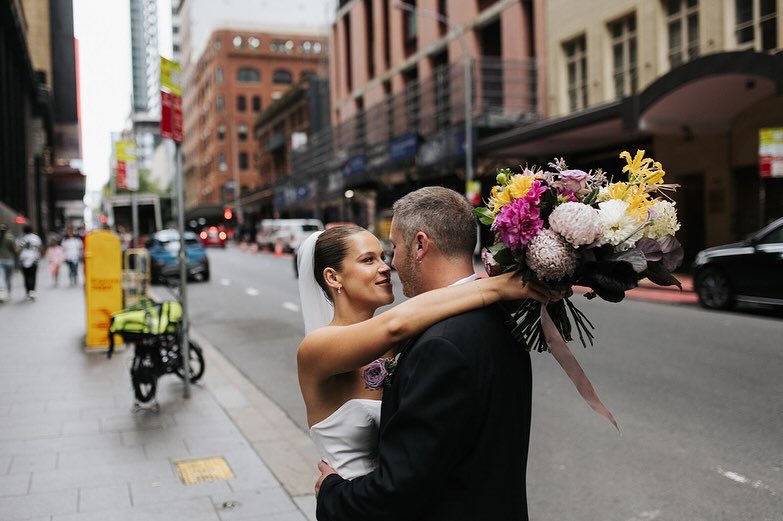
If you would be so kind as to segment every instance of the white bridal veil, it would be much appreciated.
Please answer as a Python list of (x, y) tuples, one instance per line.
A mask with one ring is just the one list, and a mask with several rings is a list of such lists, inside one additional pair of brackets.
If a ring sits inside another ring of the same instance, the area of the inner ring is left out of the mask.
[(314, 254), (316, 242), (322, 232), (316, 232), (303, 241), (298, 250), (298, 269), (299, 277), (298, 281), (302, 312), (304, 321), (306, 335), (317, 329), (327, 325), (333, 320), (333, 307), (321, 288), (315, 280), (314, 271)]

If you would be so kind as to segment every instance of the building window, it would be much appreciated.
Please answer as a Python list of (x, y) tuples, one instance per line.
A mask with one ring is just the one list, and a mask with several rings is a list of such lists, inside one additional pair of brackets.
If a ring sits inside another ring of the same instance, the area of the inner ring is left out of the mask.
[(390, 46), (389, 8), (389, 0), (383, 0), (382, 5), (383, 13), (382, 11), (383, 19), (383, 32), (384, 48), (383, 46), (384, 62), (387, 70), (390, 66), (391, 61), (390, 58)]
[(374, 0), (364, 0), (365, 29), (366, 45), (366, 64), (369, 78), (374, 78), (376, 73), (375, 68), (375, 40), (373, 4)]
[(225, 125), (219, 125), (217, 128), (217, 139), (221, 141), (225, 139), (226, 132), (226, 128)]
[(237, 98), (237, 111), (240, 112), (245, 112), (247, 108), (246, 103), (246, 97), (243, 95), (238, 95)]
[(569, 111), (572, 112), (583, 109), (587, 107), (587, 67), (586, 40), (584, 35), (563, 44), (563, 49), (565, 57), (567, 81)]
[(737, 46), (741, 49), (754, 49), (758, 51), (769, 51), (777, 49), (777, 17), (775, 0), (735, 0), (735, 31)]
[(223, 152), (220, 152), (218, 162), (218, 166), (220, 171), (223, 172), (227, 171), (227, 165), (225, 155)]
[(305, 70), (300, 72), (300, 81), (304, 81), (308, 80), (317, 76), (317, 72), (310, 70)]
[(222, 113), (225, 109), (225, 102), (224, 98), (221, 94), (220, 96), (217, 96), (216, 103), (216, 109), (218, 113)]
[(243, 124), (240, 124), (237, 129), (237, 135), (239, 140), (242, 141), (246, 141), (248, 136), (248, 133), (247, 126)]
[(261, 97), (256, 95), (252, 97), (252, 108), (253, 112), (260, 112), (261, 110)]
[(278, 84), (289, 84), (293, 83), (293, 78), (291, 72), (286, 69), (276, 69), (273, 74), (273, 83)]
[[(416, 49), (418, 33), (417, 16), (417, 12), (404, 11), (404, 42), (406, 53), (410, 54)], [(407, 3), (412, 6), (415, 11), (416, 8), (416, 4), (415, 0), (409, 0)]]
[(254, 49), (258, 49), (259, 48), (261, 44), (260, 40), (256, 37), (249, 37), (247, 41), (250, 48)]
[(223, 72), (222, 68), (218, 67), (215, 70), (215, 81), (217, 85), (222, 85), (224, 80), (223, 76)]
[(239, 155), (239, 166), (241, 170), (247, 170), (249, 167), (249, 157), (247, 152), (240, 152)]
[(344, 40), (345, 60), (346, 84), (349, 92), (353, 90), (352, 75), (351, 36), (351, 16), (344, 16), (343, 18), (344, 32)]
[(698, 0), (666, 0), (665, 4), (668, 33), (668, 54), (670, 67), (673, 68), (698, 56), (699, 46)]
[(294, 42), (291, 40), (274, 40), (270, 45), (271, 50), (275, 52), (288, 53), (292, 52), (294, 49)]
[[(448, 10), (447, 8), (448, 0), (438, 0), (437, 5), (437, 12), (440, 17), (448, 19)], [(440, 36), (444, 36), (449, 29), (448, 25), (440, 22), (438, 24)]]
[(216, 39), (213, 43), (213, 48), (216, 50), (220, 50), (222, 47), (222, 43), (220, 39)]
[(623, 98), (636, 92), (637, 84), (637, 53), (636, 20), (635, 13), (609, 24), (609, 29), (611, 40), (612, 59), (614, 86), (614, 94), (616, 98)]
[(248, 67), (244, 67), (237, 70), (237, 81), (243, 83), (259, 83), (261, 78), (260, 73), (257, 69)]
[(232, 42), (234, 47), (238, 49), (242, 47), (243, 43), (243, 40), (241, 36), (238, 35), (233, 38)]

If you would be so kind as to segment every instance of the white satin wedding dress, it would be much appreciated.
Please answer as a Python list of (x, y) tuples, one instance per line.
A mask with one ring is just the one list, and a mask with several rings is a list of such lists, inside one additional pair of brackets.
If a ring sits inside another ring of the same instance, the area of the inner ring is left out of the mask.
[(344, 479), (351, 479), (370, 473), (377, 465), (377, 449), (380, 418), (381, 400), (367, 399), (350, 399), (325, 419), (313, 425), (310, 429), (310, 436), (321, 457), (325, 461)]

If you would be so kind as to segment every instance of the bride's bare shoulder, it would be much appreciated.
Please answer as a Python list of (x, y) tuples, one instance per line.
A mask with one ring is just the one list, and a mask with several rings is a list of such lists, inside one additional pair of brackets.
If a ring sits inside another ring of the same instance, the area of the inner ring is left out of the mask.
[(338, 326), (328, 325), (311, 332), (305, 337), (300, 344), (297, 351), (297, 355), (298, 359), (307, 358), (318, 355), (318, 353), (324, 351), (334, 339), (334, 334), (344, 326)]

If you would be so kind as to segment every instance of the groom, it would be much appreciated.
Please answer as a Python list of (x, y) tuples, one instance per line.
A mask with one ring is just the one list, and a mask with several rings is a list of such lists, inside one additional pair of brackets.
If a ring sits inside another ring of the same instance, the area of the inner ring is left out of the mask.
[[(501, 309), (493, 306), (452, 317), (433, 326), (402, 350), (391, 386), (384, 393), (381, 414), (378, 466), (372, 473), (346, 482), (323, 462), (318, 465), (323, 474), (316, 485), (318, 521), (417, 520), (437, 521), (528, 520), (525, 479), (531, 415), (531, 363), (527, 351), (513, 340)], [(476, 223), (471, 205), (459, 194), (443, 187), (427, 187), (410, 193), (395, 203), (390, 238), (395, 248), (393, 264), (402, 281), (404, 294), (410, 297), (431, 290), (475, 279), (472, 257), (476, 241)]]

